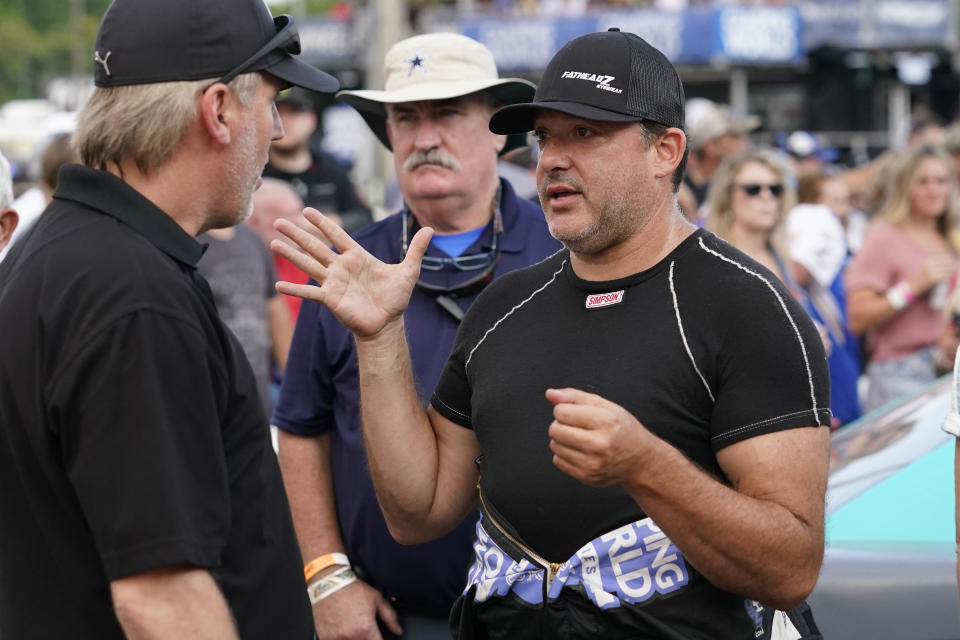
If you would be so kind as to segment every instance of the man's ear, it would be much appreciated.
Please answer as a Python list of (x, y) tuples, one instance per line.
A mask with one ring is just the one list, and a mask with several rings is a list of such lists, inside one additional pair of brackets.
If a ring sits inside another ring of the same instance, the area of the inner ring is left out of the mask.
[(200, 120), (204, 128), (213, 140), (222, 145), (229, 144), (231, 139), (230, 128), (227, 123), (227, 116), (234, 101), (226, 84), (218, 82), (202, 93), (200, 100)]
[(19, 221), (18, 213), (13, 208), (7, 208), (0, 211), (0, 249), (6, 246), (10, 240)]
[(660, 178), (672, 174), (682, 160), (686, 145), (686, 138), (684, 132), (678, 128), (670, 127), (664, 134), (654, 141), (653, 145), (655, 153), (654, 166), (654, 176)]
[(505, 146), (507, 142), (507, 136), (500, 134), (494, 134), (494, 146), (498, 156)]

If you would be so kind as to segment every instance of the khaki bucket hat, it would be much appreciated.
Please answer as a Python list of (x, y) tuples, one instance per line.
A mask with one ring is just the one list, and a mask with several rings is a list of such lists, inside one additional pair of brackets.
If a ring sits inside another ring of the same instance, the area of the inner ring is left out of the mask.
[[(336, 97), (357, 109), (377, 137), (387, 148), (391, 148), (386, 129), (386, 104), (455, 98), (481, 91), (488, 93), (504, 106), (532, 101), (537, 85), (520, 78), (499, 78), (493, 55), (483, 44), (463, 35), (452, 33), (435, 33), (415, 36), (398, 42), (386, 53), (384, 69), (385, 90), (355, 90), (339, 92)], [(526, 145), (525, 133), (508, 136), (506, 145), (501, 153)]]

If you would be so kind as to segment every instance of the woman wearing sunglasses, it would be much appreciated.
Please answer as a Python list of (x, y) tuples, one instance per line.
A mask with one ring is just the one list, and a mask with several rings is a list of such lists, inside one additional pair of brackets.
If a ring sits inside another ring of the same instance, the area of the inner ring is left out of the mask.
[(706, 226), (711, 231), (768, 268), (798, 297), (800, 292), (791, 274), (783, 227), (786, 212), (793, 206), (795, 196), (786, 179), (786, 170), (776, 155), (771, 151), (763, 149), (752, 149), (724, 161), (711, 185), (707, 201), (709, 211)]
[(937, 147), (923, 146), (907, 152), (896, 169), (886, 203), (866, 233), (863, 245), (848, 273), (848, 316), (851, 327), (857, 334), (867, 334), (869, 390), (863, 410), (876, 408), (933, 380), (938, 340), (943, 329), (947, 282), (955, 271), (957, 252), (950, 240), (958, 221), (957, 186), (954, 168), (948, 155)]

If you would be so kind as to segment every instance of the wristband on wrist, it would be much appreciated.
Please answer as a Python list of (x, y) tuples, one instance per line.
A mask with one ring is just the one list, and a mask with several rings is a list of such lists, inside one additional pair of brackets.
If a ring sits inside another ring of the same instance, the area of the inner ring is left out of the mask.
[(349, 566), (345, 566), (315, 582), (307, 587), (307, 592), (312, 605), (329, 596), (347, 586), (357, 581), (357, 577), (353, 571)]
[(917, 298), (906, 281), (901, 281), (888, 289), (886, 293), (886, 297), (888, 301), (895, 310), (902, 310), (914, 302)]
[(308, 582), (321, 571), (329, 567), (336, 565), (349, 568), (350, 564), (348, 557), (344, 554), (335, 552), (326, 554), (315, 558), (305, 565), (304, 570), (305, 581)]

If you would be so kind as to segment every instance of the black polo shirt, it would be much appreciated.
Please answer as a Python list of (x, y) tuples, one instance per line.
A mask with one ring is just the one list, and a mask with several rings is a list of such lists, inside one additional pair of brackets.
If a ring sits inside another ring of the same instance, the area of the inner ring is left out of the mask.
[(70, 164), (62, 170), (53, 203), (0, 266), (0, 622), (0, 638), (123, 638), (110, 602), (109, 581), (166, 566), (185, 564), (208, 569), (226, 596), (242, 638), (311, 638), (312, 618), (302, 576), (302, 564), (254, 376), (237, 341), (219, 320), (208, 286), (194, 269), (204, 249), (169, 217), (115, 175)]

